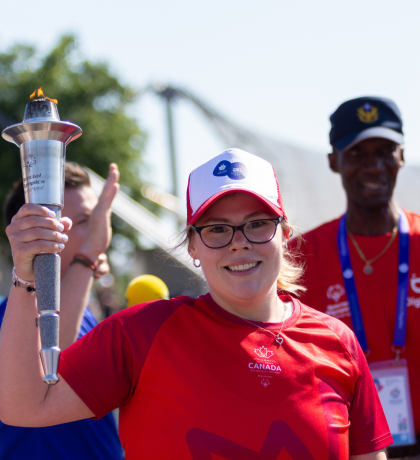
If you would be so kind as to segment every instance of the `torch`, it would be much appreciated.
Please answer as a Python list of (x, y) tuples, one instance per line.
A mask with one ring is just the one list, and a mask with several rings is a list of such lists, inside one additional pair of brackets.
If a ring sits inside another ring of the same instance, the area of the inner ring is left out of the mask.
[[(73, 140), (81, 136), (82, 132), (80, 127), (67, 121), (60, 121), (57, 106), (57, 101), (45, 97), (41, 87), (30, 96), (31, 101), (26, 106), (23, 122), (7, 127), (2, 133), (3, 138), (19, 147), (22, 170), (25, 199), (26, 203), (33, 203), (40, 204), (54, 211), (57, 219), (61, 219), (61, 210), (64, 204), (64, 179), (66, 146)], [(39, 326), (41, 345), (40, 356), (44, 371), (44, 382), (49, 385), (54, 385), (58, 380), (57, 372), (60, 353), (59, 342), (60, 280), (60, 274), (61, 260), (59, 254), (39, 254), (34, 259), (34, 271), (38, 312), (37, 325)]]

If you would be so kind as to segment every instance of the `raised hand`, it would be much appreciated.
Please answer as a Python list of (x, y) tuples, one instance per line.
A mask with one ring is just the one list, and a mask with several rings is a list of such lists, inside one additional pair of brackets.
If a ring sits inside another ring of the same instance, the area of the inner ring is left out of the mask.
[(90, 216), (88, 226), (88, 231), (80, 249), (80, 252), (95, 262), (100, 262), (98, 259), (100, 255), (106, 251), (110, 243), (112, 234), (111, 225), (111, 204), (119, 189), (119, 172), (117, 164), (110, 164), (109, 174), (97, 204)]

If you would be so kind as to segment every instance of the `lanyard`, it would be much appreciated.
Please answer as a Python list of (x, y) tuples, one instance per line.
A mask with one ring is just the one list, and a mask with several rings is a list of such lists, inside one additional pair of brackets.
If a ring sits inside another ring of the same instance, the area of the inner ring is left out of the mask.
[[(405, 343), (407, 320), (407, 305), (409, 273), (409, 226), (407, 218), (402, 210), (398, 209), (399, 217), (398, 221), (399, 237), (398, 285), (397, 294), (396, 316), (394, 333), (393, 350), (396, 347), (404, 347)], [(345, 287), (350, 309), (351, 316), (354, 332), (362, 349), (365, 353), (369, 350), (365, 333), (354, 277), (353, 269), (351, 264), (347, 238), (346, 221), (346, 214), (340, 220), (337, 241), (340, 260)], [(397, 356), (401, 350), (397, 351)]]

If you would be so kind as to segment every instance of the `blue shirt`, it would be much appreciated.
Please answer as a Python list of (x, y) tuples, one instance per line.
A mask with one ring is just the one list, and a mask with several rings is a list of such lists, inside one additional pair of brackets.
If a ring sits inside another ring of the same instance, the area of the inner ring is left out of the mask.
[[(39, 460), (84, 460), (119, 460), (123, 458), (123, 453), (113, 415), (110, 413), (99, 420), (87, 419), (49, 427), (37, 428), (28, 428), (9, 426), (0, 422), (0, 460), (20, 460), (24, 459)], [(90, 310), (86, 307), (78, 335), (79, 339), (96, 326), (97, 322)], [(7, 297), (0, 305), (0, 325), (3, 319), (7, 303)]]

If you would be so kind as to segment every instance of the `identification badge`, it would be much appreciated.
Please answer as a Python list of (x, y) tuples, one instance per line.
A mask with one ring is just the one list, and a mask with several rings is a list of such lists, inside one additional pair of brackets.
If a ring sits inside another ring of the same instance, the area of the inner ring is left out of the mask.
[(413, 419), (410, 389), (409, 385), (407, 364), (405, 359), (401, 359), (396, 366), (394, 360), (378, 362), (369, 364), (370, 370), (388, 423), (394, 442), (393, 446), (412, 444), (416, 442)]

